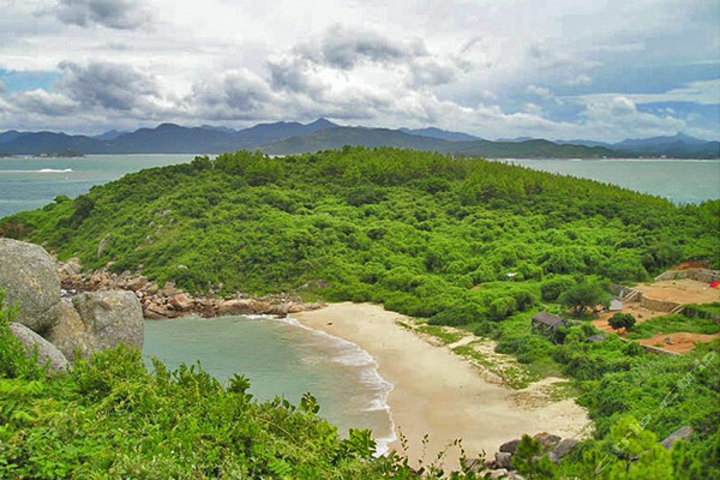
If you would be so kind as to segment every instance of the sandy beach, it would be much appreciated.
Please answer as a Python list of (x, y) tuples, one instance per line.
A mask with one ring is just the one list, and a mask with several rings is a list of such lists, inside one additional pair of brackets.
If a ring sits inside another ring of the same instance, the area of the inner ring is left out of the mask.
[[(457, 439), (462, 439), (462, 444), (468, 456), (474, 456), (485, 450), (490, 458), (501, 444), (525, 433), (533, 434), (544, 431), (566, 437), (579, 435), (589, 422), (585, 411), (571, 399), (549, 403), (536, 407), (524, 406), (516, 400), (523, 392), (487, 382), (476, 368), (443, 346), (433, 346), (414, 333), (397, 325), (395, 321), (408, 319), (402, 315), (384, 310), (382, 306), (370, 304), (355, 304), (347, 302), (330, 305), (320, 310), (292, 315), (305, 326), (339, 337), (357, 344), (373, 356), (378, 363), (380, 375), (395, 386), (387, 398), (397, 430), (408, 439), (407, 455), (414, 464), (421, 460), (426, 464), (433, 462), (439, 452)], [(453, 448), (448, 451), (445, 468), (457, 467), (458, 450)], [(396, 441), (389, 446), (403, 454), (400, 442)], [(429, 434), (429, 442), (423, 448), (422, 437)]]

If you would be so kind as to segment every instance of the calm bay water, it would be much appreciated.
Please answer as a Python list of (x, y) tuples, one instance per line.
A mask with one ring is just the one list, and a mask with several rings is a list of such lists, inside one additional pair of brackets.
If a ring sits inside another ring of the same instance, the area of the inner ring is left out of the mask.
[(210, 319), (191, 317), (162, 321), (146, 321), (144, 351), (146, 357), (155, 356), (174, 369), (182, 363), (192, 364), (200, 360), (201, 366), (224, 383), (235, 373), (245, 374), (251, 381), (251, 391), (258, 399), (269, 400), (279, 395), (297, 406), (303, 393), (310, 392), (317, 398), (321, 407), (319, 414), (338, 427), (341, 434), (345, 435), (350, 427), (371, 429), (381, 449), (394, 438), (389, 409), (385, 401), (391, 386), (378, 375), (377, 366), (372, 357), (356, 345), (320, 332), (308, 329), (291, 320), (238, 316), (228, 316)]

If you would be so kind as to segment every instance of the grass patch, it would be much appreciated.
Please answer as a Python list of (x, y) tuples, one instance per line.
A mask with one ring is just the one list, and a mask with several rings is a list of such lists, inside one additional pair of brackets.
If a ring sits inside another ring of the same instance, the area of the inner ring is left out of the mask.
[(415, 330), (421, 333), (429, 335), (434, 337), (438, 339), (445, 344), (451, 344), (456, 342), (460, 340), (465, 336), (461, 333), (454, 331), (450, 331), (446, 329), (441, 326), (431, 325), (425, 325), (416, 326)]
[(699, 334), (715, 334), (720, 332), (720, 326), (716, 320), (705, 318), (691, 318), (680, 314), (657, 317), (649, 320), (633, 327), (633, 329), (627, 337), (632, 339), (649, 338), (658, 334), (668, 334), (678, 332), (685, 332)]
[(574, 384), (572, 381), (562, 381), (551, 384), (546, 388), (550, 399), (555, 402), (561, 401), (577, 397), (581, 392)]
[(453, 352), (474, 362), (502, 379), (504, 384), (513, 389), (522, 389), (541, 378), (542, 377), (532, 374), (528, 368), (513, 361), (509, 362), (501, 361), (498, 357), (494, 358), (476, 350), (471, 344), (454, 349)]

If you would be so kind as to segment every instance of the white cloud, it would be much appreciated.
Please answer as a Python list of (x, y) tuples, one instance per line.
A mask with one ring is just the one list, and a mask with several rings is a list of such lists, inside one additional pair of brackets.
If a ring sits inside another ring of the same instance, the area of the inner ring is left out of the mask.
[[(680, 125), (705, 131), (719, 130), (703, 116), (690, 117), (686, 111), (645, 113), (637, 105), (674, 100), (707, 106), (718, 105), (720, 79), (686, 76), (686, 66), (718, 65), (720, 38), (716, 25), (719, 15), (716, 2), (702, 0), (691, 5), (679, 0), (603, 0), (550, 0), (540, 10), (530, 2), (458, 1), (449, 5), (444, 0), (368, 2), (317, 0), (312, 6), (288, 0), (277, 0), (270, 9), (265, 0), (247, 0), (241, 8), (226, 0), (205, 0), (201, 3), (170, 0), (31, 0), (13, 3), (2, 12), (6, 21), (0, 35), (0, 69), (19, 72), (42, 71), (60, 75), (55, 83), (0, 90), (0, 107), (14, 114), (0, 114), (0, 127), (97, 128), (97, 123), (128, 128), (160, 121), (241, 125), (270, 120), (307, 120), (323, 115), (350, 122), (394, 127), (435, 125), (485, 136), (541, 136), (611, 138), (649, 131), (671, 132)], [(628, 88), (607, 87), (607, 78), (622, 78), (628, 68), (647, 67), (647, 74)], [(675, 64), (673, 74), (654, 75), (655, 69)]]
[(549, 99), (553, 97), (553, 96), (549, 89), (544, 87), (540, 87), (532, 84), (528, 85), (526, 89), (528, 93), (535, 95), (544, 99)]
[(659, 93), (613, 93), (591, 94), (575, 96), (565, 96), (564, 99), (570, 100), (581, 103), (589, 103), (599, 101), (606, 101), (614, 99), (618, 97), (623, 97), (631, 101), (636, 104), (645, 104), (675, 102), (686, 102), (704, 105), (720, 105), (720, 79), (707, 80), (690, 82), (678, 88), (671, 89), (665, 92)]
[(592, 80), (590, 76), (586, 74), (580, 74), (576, 76), (569, 78), (562, 82), (565, 86), (587, 86), (591, 84)]
[(86, 27), (96, 24), (115, 29), (136, 29), (150, 21), (150, 15), (139, 0), (58, 0), (53, 7), (38, 10), (38, 15), (55, 15), (61, 23)]

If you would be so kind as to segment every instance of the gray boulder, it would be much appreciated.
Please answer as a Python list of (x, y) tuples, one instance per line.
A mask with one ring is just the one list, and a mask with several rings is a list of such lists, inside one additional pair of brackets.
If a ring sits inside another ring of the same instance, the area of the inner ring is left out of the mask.
[(70, 362), (74, 364), (78, 350), (83, 358), (87, 358), (93, 353), (93, 341), (92, 336), (88, 333), (88, 329), (78, 313), (69, 301), (62, 301), (59, 315), (56, 324), (47, 331), (45, 335), (46, 339), (54, 344), (65, 356)]
[(572, 452), (577, 446), (580, 442), (578, 440), (570, 438), (566, 438), (559, 442), (559, 443), (550, 454), (549, 457), (555, 464), (561, 459)]
[(73, 304), (78, 313), (87, 333), (93, 351), (112, 349), (122, 343), (129, 346), (134, 346), (141, 349), (143, 344), (144, 332), (142, 309), (139, 301), (133, 292), (122, 290), (109, 290), (105, 291), (84, 292), (77, 295), (73, 298)]
[(498, 468), (511, 469), (511, 461), (513, 454), (508, 452), (495, 452), (495, 463)]
[(662, 446), (667, 449), (671, 449), (676, 442), (680, 440), (685, 440), (689, 439), (692, 435), (694, 431), (691, 426), (684, 426), (672, 433), (661, 442)]
[(24, 325), (17, 323), (10, 323), (9, 326), (10, 331), (21, 343), (29, 359), (34, 353), (36, 347), (37, 349), (37, 362), (42, 368), (47, 364), (50, 372), (56, 373), (61, 372), (65, 372), (71, 368), (69, 363), (61, 351), (51, 343)]
[(542, 432), (533, 436), (533, 439), (539, 441), (543, 448), (546, 449), (554, 447), (561, 441), (561, 437), (546, 432)]
[(35, 332), (42, 334), (55, 324), (57, 318), (60, 301), (60, 282), (55, 261), (41, 246), (5, 238), (0, 238), (0, 288), (6, 289), (6, 303), (18, 305), (18, 314), (15, 321), (28, 327)]
[(506, 452), (512, 454), (514, 454), (519, 443), (520, 443), (520, 439), (515, 439), (504, 443), (499, 447), (499, 451), (502, 452)]
[(75, 275), (82, 273), (82, 264), (79, 258), (73, 257), (64, 262), (59, 265), (59, 271), (60, 275), (70, 276)]

